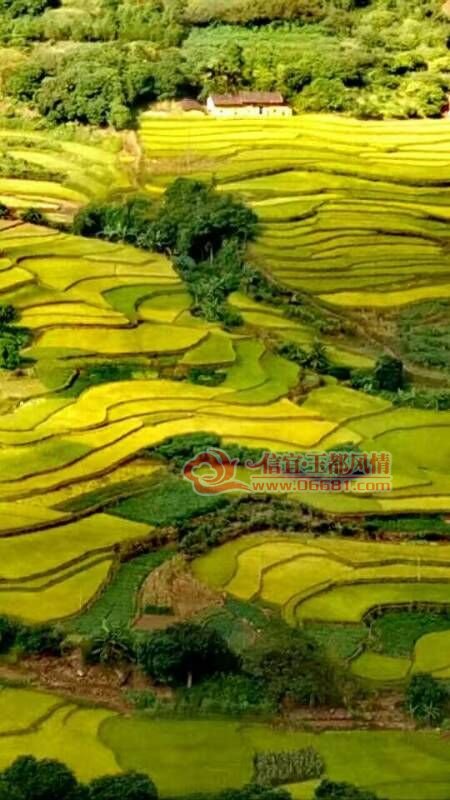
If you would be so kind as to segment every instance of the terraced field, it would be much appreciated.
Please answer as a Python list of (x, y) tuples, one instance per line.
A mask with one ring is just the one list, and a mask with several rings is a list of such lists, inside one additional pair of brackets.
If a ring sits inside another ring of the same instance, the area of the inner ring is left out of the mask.
[[(33, 621), (71, 616), (95, 596), (113, 569), (113, 549), (118, 543), (151, 535), (150, 526), (111, 520), (106, 514), (81, 520), (78, 513), (61, 511), (63, 502), (122, 479), (150, 478), (157, 465), (136, 463), (139, 452), (175, 435), (206, 431), (220, 436), (225, 445), (231, 442), (279, 451), (327, 449), (353, 442), (363, 449), (391, 451), (395, 467), (393, 492), (386, 494), (299, 494), (294, 497), (333, 512), (378, 513), (450, 511), (450, 493), (448, 479), (450, 413), (394, 408), (385, 400), (343, 387), (332, 381), (312, 391), (301, 405), (288, 398), (299, 380), (299, 368), (269, 347), (272, 336), (312, 343), (311, 330), (282, 316), (276, 308), (256, 303), (236, 292), (229, 300), (243, 313), (245, 325), (232, 333), (190, 314), (190, 296), (167, 258), (121, 245), (81, 238), (15, 220), (0, 222), (0, 299), (18, 308), (21, 323), (32, 332), (32, 340), (23, 355), (32, 361), (31, 378), (7, 375), (0, 381), (0, 528), (5, 554), (0, 571), (0, 613), (13, 613)], [(196, 385), (188, 378), (193, 366), (219, 369), (223, 379), (219, 386)], [(371, 360), (340, 346), (330, 345), (330, 354), (337, 363), (372, 364)], [(164, 359), (169, 376), (160, 378), (155, 367)], [(97, 510), (88, 504), (81, 516)], [(25, 560), (25, 547), (36, 556)]]
[[(356, 626), (365, 620), (370, 624), (371, 615), (376, 609), (424, 607), (448, 608), (450, 604), (450, 545), (414, 544), (389, 544), (347, 541), (336, 538), (314, 539), (292, 535), (262, 533), (249, 535), (228, 543), (194, 561), (193, 568), (196, 577), (213, 587), (245, 601), (256, 600), (277, 608), (290, 625), (307, 627), (315, 624)], [(421, 635), (409, 657), (394, 657), (367, 650), (357, 653), (351, 664), (352, 671), (360, 677), (378, 682), (402, 681), (415, 672), (429, 672), (443, 679), (450, 676), (450, 630)]]
[[(16, 218), (0, 220), (0, 303), (13, 303), (30, 335), (21, 371), (0, 375), (0, 612), (33, 623), (68, 619), (67, 630), (87, 635), (98, 629), (105, 617), (125, 626), (134, 618), (136, 595), (147, 573), (169, 556), (167, 551), (145, 553), (119, 567), (120, 553), (139, 542), (154, 546), (160, 532), (151, 525), (105, 511), (105, 498), (121, 497), (121, 486), (138, 487), (130, 506), (162, 476), (163, 465), (142, 452), (176, 435), (210, 432), (228, 444), (285, 452), (328, 450), (352, 444), (365, 451), (388, 451), (393, 459), (393, 490), (388, 493), (296, 493), (292, 498), (336, 515), (450, 514), (450, 412), (393, 406), (386, 398), (353, 390), (328, 376), (315, 376), (280, 355), (280, 345), (288, 342), (309, 349), (320, 340), (334, 366), (371, 369), (380, 348), (354, 346), (350, 335), (333, 336), (237, 290), (227, 300), (243, 317), (243, 325), (229, 330), (194, 315), (188, 289), (166, 256), (23, 222)], [(450, 294), (448, 122), (383, 123), (379, 124), (314, 116), (269, 122), (158, 118), (143, 114), (140, 136), (147, 155), (144, 173), (147, 191), (157, 198), (175, 175), (215, 176), (219, 188), (239, 194), (259, 213), (261, 227), (250, 258), (285, 286), (312, 294), (314, 304), (343, 315), (361, 308), (387, 308)], [(260, 725), (221, 721), (127, 718), (25, 690), (1, 690), (0, 699), (1, 768), (22, 752), (62, 758), (83, 779), (128, 768), (149, 772), (165, 796), (228, 786), (231, 765), (236, 786), (250, 780), (254, 750), (315, 746), (325, 758), (328, 776), (368, 787), (393, 800), (445, 800), (450, 784), (446, 741), (435, 734), (390, 732), (290, 733)], [(450, 628), (419, 635), (409, 652), (395, 655), (376, 649), (370, 636), (373, 608), (450, 608), (450, 545), (375, 543), (327, 537), (289, 536), (275, 532), (245, 536), (219, 547), (193, 562), (195, 577), (233, 597), (275, 608), (290, 625), (354, 636), (350, 670), (368, 683), (401, 684), (416, 672), (427, 671), (444, 680), (450, 677)], [(16, 162), (31, 165), (29, 178), (0, 178), (0, 200), (16, 211), (33, 206), (57, 222), (69, 220), (80, 206), (136, 185), (130, 158), (115, 139), (90, 144), (9, 130), (0, 132), (0, 144)], [(295, 800), (310, 799), (313, 785), (291, 786)], [(197, 382), (201, 369), (218, 376), (217, 386)]]
[[(4, 768), (23, 752), (42, 758), (57, 758), (66, 762), (83, 781), (100, 775), (117, 773), (120, 769), (135, 770), (150, 774), (163, 796), (183, 795), (199, 788), (205, 792), (216, 791), (229, 786), (230, 764), (233, 764), (233, 784), (240, 787), (251, 779), (253, 754), (257, 750), (290, 750), (313, 745), (324, 757), (328, 776), (334, 780), (347, 780), (380, 792), (396, 800), (444, 800), (448, 795), (450, 780), (446, 740), (433, 732), (368, 731), (332, 732), (320, 734), (284, 731), (267, 725), (217, 720), (155, 720), (142, 715), (123, 717), (105, 710), (85, 708), (61, 697), (23, 689), (2, 689), (0, 693), (1, 742), (0, 768)], [(294, 800), (311, 800), (315, 782), (289, 786)], [(386, 751), (398, 753), (399, 758), (386, 760)], [(184, 770), (175, 769), (181, 758)]]
[(95, 144), (68, 138), (61, 138), (47, 131), (41, 132), (24, 129), (0, 129), (0, 156), (7, 156), (9, 169), (4, 169), (0, 178), (0, 202), (17, 211), (25, 210), (31, 207), (44, 213), (55, 222), (66, 221), (73, 216), (74, 211), (91, 200), (103, 198), (112, 192), (126, 189), (131, 184), (128, 172), (129, 157), (122, 151), (122, 141), (118, 135), (102, 136)]
[(256, 209), (262, 224), (261, 236), (250, 252), (255, 263), (270, 271), (282, 284), (311, 293), (334, 307), (390, 308), (421, 300), (450, 297), (449, 212), (449, 162), (450, 130), (447, 120), (365, 122), (341, 117), (306, 115), (284, 120), (159, 119), (149, 113), (141, 116), (141, 139), (150, 159), (148, 191), (156, 193), (176, 174), (192, 174), (204, 178), (214, 176), (221, 188), (241, 195)]
[(258, 599), (280, 607), (283, 615), (290, 624), (297, 624), (306, 621), (320, 621), (357, 623), (375, 607), (381, 605), (409, 604), (419, 600), (437, 604), (450, 602), (450, 545), (408, 544), (383, 544), (327, 538), (321, 540), (261, 533), (247, 536), (227, 543), (194, 561), (194, 572), (198, 578), (243, 600)]

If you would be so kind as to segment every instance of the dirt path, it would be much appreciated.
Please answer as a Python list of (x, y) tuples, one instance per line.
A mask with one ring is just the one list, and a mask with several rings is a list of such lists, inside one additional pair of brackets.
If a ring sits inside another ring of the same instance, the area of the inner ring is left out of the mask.
[(123, 147), (124, 151), (132, 160), (130, 168), (135, 185), (139, 186), (141, 182), (141, 176), (143, 171), (145, 158), (137, 133), (135, 131), (129, 130), (123, 135)]
[(318, 732), (328, 730), (413, 730), (417, 727), (414, 722), (405, 711), (402, 696), (397, 694), (389, 693), (377, 697), (371, 700), (358, 703), (352, 711), (342, 708), (323, 709), (306, 707), (289, 712), (283, 717), (282, 723), (301, 729), (307, 728)]
[(80, 654), (72, 654), (65, 658), (29, 658), (17, 665), (0, 665), (0, 680), (17, 684), (18, 683), (40, 690), (51, 691), (81, 702), (86, 702), (102, 706), (121, 713), (130, 713), (133, 707), (127, 699), (125, 693), (127, 689), (135, 688), (132, 675), (116, 670), (100, 666), (83, 666)]

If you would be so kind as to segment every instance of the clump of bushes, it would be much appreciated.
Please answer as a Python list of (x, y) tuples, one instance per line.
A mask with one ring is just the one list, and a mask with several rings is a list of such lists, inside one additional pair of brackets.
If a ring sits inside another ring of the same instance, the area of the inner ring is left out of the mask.
[(448, 693), (445, 687), (431, 675), (426, 673), (418, 673), (412, 677), (407, 690), (406, 697), (406, 705), (411, 715), (419, 722), (428, 725), (437, 725), (443, 720), (448, 699)]
[(120, 800), (157, 800), (158, 794), (155, 784), (147, 775), (132, 772), (116, 775), (96, 778), (87, 785), (78, 782), (73, 772), (65, 764), (53, 759), (38, 760), (32, 756), (21, 756), (0, 774), (0, 800)]
[(18, 314), (15, 308), (10, 304), (0, 304), (0, 369), (15, 370), (20, 365), (21, 361), (20, 350), (28, 341), (29, 335), (27, 330), (16, 325)]
[(195, 433), (171, 437), (147, 452), (151, 455), (159, 456), (170, 462), (173, 469), (177, 471), (181, 470), (186, 463), (200, 453), (209, 448), (218, 448), (221, 444), (221, 439), (217, 435), (199, 432)]
[(104, 622), (100, 631), (86, 642), (84, 650), (84, 657), (86, 662), (90, 664), (99, 664), (120, 665), (128, 663), (132, 663), (136, 661), (135, 643), (127, 630), (121, 627), (111, 626)]
[(60, 4), (60, 0), (0, 0), (0, 13), (3, 13), (15, 18), (25, 15), (35, 16), (40, 14), (48, 8), (57, 8)]
[(314, 800), (381, 800), (378, 795), (369, 790), (360, 788), (352, 784), (345, 782), (337, 782), (331, 781), (324, 779), (315, 790)]
[(382, 392), (397, 393), (405, 388), (406, 382), (403, 364), (401, 360), (384, 353), (377, 361), (373, 370), (353, 370), (351, 381), (353, 387), (371, 393), (378, 393)]
[(61, 655), (64, 639), (64, 634), (62, 630), (56, 626), (48, 625), (39, 625), (33, 626), (24, 624), (13, 620), (7, 617), (0, 617), (0, 653), (6, 653), (13, 649), (23, 654), (30, 655), (53, 655), (57, 656)]
[[(297, 532), (313, 534), (325, 534), (335, 532), (345, 535), (358, 533), (363, 527), (351, 522), (340, 522), (320, 511), (282, 497), (264, 496), (247, 496), (228, 500), (224, 505), (206, 514), (182, 521), (178, 525), (177, 531), (180, 543), (180, 550), (190, 556), (196, 556), (207, 551), (213, 547), (244, 534), (263, 530), (276, 529), (287, 532)], [(230, 457), (255, 458), (255, 451), (242, 448), (226, 447)]]
[(21, 216), (21, 218), (24, 222), (35, 225), (45, 225), (49, 223), (46, 217), (38, 208), (31, 207), (25, 210)]

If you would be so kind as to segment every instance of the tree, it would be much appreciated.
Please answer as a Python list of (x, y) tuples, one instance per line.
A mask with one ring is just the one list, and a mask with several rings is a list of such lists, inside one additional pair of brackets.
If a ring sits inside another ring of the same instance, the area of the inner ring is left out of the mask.
[(224, 195), (217, 192), (212, 184), (186, 178), (178, 178), (170, 185), (165, 194), (163, 202), (153, 225), (152, 238), (155, 249), (179, 255), (189, 256), (197, 262), (208, 260), (221, 249), (227, 239), (233, 239), (239, 242), (243, 242), (253, 239), (256, 233), (257, 219), (255, 213), (230, 195)]
[(409, 684), (406, 695), (406, 703), (410, 713), (415, 719), (426, 724), (437, 724), (443, 719), (445, 706), (448, 696), (446, 690), (433, 676), (425, 673), (420, 673), (413, 676)]
[(63, 631), (54, 626), (44, 624), (36, 626), (20, 626), (16, 635), (15, 643), (19, 649), (28, 654), (33, 654), (52, 655), (59, 656), (61, 653), (62, 644), (64, 637)]
[(70, 800), (71, 794), (77, 787), (77, 782), (71, 770), (63, 764), (55, 760), (48, 759), (38, 760), (31, 756), (21, 756), (14, 761), (12, 765), (3, 772), (3, 781), (9, 785), (27, 800)]
[(269, 639), (251, 654), (247, 668), (257, 676), (263, 678), (270, 692), (279, 704), (286, 700), (313, 706), (340, 701), (341, 691), (334, 667), (316, 642), (301, 632), (287, 631)]
[(91, 640), (90, 645), (86, 653), (86, 660), (90, 663), (113, 664), (119, 664), (132, 663), (135, 659), (135, 655), (133, 643), (129, 634), (125, 629), (116, 627), (110, 627), (104, 622), (101, 631)]
[(102, 238), (112, 241), (122, 241), (143, 247), (154, 215), (154, 204), (149, 198), (136, 195), (121, 202), (101, 204), (94, 202), (81, 209), (75, 216), (72, 226), (72, 231), (77, 235)]
[(141, 647), (139, 660), (145, 672), (157, 682), (177, 686), (186, 685), (190, 687), (193, 682), (217, 673), (239, 672), (240, 660), (229, 648), (223, 637), (213, 630), (191, 623), (179, 623), (165, 630), (154, 633)]
[(304, 365), (309, 368), (320, 373), (326, 372), (330, 366), (330, 362), (327, 355), (327, 348), (320, 340), (316, 340), (313, 344), (312, 348), (306, 359)]
[(18, 66), (8, 78), (6, 82), (6, 86), (7, 92), (16, 98), (23, 101), (29, 101), (34, 99), (35, 95), (48, 73), (45, 67), (40, 62), (34, 61), (30, 61)]
[(17, 626), (10, 620), (6, 617), (2, 616), (0, 619), (0, 653), (5, 653), (13, 646), (17, 632)]
[(187, 94), (190, 95), (195, 89), (190, 83), (186, 75), (183, 58), (178, 50), (174, 49), (163, 52), (153, 66), (154, 88), (156, 97), (161, 100), (173, 99)]
[(89, 800), (157, 800), (158, 796), (156, 787), (152, 780), (146, 775), (138, 773), (129, 773), (122, 775), (101, 777), (91, 782), (89, 786)]
[(323, 780), (316, 789), (314, 796), (315, 800), (378, 800), (378, 796), (369, 790), (359, 788), (347, 782), (335, 782), (328, 780)]
[(18, 368), (21, 360), (20, 355), (20, 344), (17, 338), (8, 331), (6, 332), (0, 332), (0, 369), (14, 370)]
[(11, 304), (0, 304), (0, 326), (8, 325), (14, 322), (18, 319), (18, 313), (15, 307)]
[(24, 794), (20, 792), (17, 788), (8, 783), (2, 778), (0, 778), (0, 800), (25, 800)]
[(221, 441), (220, 437), (215, 434), (211, 434), (200, 432), (189, 434), (182, 434), (174, 437), (170, 437), (154, 448), (150, 452), (167, 460), (173, 464), (177, 469), (181, 470), (185, 463), (193, 458), (199, 453), (208, 449), (220, 447)]
[(404, 387), (405, 380), (404, 377), (404, 369), (402, 361), (387, 354), (385, 354), (378, 359), (375, 366), (374, 375), (376, 384), (379, 389), (395, 392)]
[(31, 207), (24, 211), (21, 217), (23, 221), (30, 224), (39, 225), (44, 225), (46, 222), (46, 218), (44, 214), (38, 209)]

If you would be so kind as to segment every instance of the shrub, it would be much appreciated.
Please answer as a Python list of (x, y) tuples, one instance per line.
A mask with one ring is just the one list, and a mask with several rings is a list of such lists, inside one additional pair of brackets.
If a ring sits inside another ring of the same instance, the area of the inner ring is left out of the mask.
[(214, 676), (203, 681), (190, 689), (179, 689), (176, 700), (176, 711), (191, 715), (206, 714), (217, 714), (231, 716), (268, 714), (276, 712), (276, 707), (271, 698), (266, 696), (264, 682), (250, 676), (239, 674), (224, 675)]
[(89, 641), (84, 654), (86, 662), (93, 664), (97, 663), (114, 665), (118, 665), (126, 663), (133, 663), (135, 660), (135, 648), (131, 637), (126, 629), (118, 627), (110, 627), (104, 622), (101, 631)]
[(24, 222), (36, 225), (43, 225), (47, 224), (47, 220), (44, 214), (38, 209), (31, 207), (22, 213), (21, 217)]
[(17, 627), (15, 623), (6, 617), (0, 617), (0, 653), (4, 653), (9, 651), (13, 645), (15, 641), (17, 633)]
[(378, 800), (378, 795), (368, 790), (359, 788), (351, 784), (344, 782), (334, 782), (324, 779), (316, 789), (314, 796), (315, 800)]
[(158, 702), (156, 694), (150, 690), (130, 690), (125, 693), (127, 698), (137, 710), (145, 710), (154, 709)]
[(19, 366), (21, 361), (20, 352), (20, 342), (16, 336), (9, 331), (5, 332), (0, 331), (0, 368), (11, 370), (15, 370)]
[(60, 4), (60, 0), (0, 0), (0, 13), (6, 13), (13, 17), (18, 17), (24, 15), (37, 15), (42, 13), (47, 8), (57, 8)]
[(152, 780), (146, 775), (138, 773), (129, 773), (124, 775), (100, 777), (91, 782), (89, 786), (89, 800), (157, 800), (158, 796), (156, 787)]
[(176, 469), (181, 469), (185, 463), (193, 458), (198, 454), (207, 449), (220, 447), (221, 441), (218, 435), (199, 432), (169, 438), (161, 444), (149, 451), (152, 454), (162, 457), (171, 462)]
[(15, 640), (15, 646), (24, 653), (30, 655), (44, 655), (57, 656), (61, 655), (64, 633), (56, 627), (48, 625), (30, 626), (19, 626)]
[(31, 756), (21, 756), (14, 761), (12, 765), (3, 772), (3, 780), (14, 789), (26, 800), (69, 800), (71, 793), (77, 788), (77, 782), (71, 770), (63, 764), (55, 760), (48, 759), (38, 760)]
[(405, 380), (404, 377), (404, 369), (402, 361), (388, 355), (383, 355), (376, 363), (374, 373), (375, 383), (379, 389), (395, 392), (403, 388)]
[(285, 789), (267, 787), (254, 784), (250, 784), (240, 789), (226, 789), (218, 793), (199, 793), (191, 794), (182, 798), (167, 798), (167, 800), (291, 800), (291, 794)]
[(11, 304), (0, 304), (0, 328), (5, 325), (9, 325), (17, 320), (19, 315), (15, 307)]
[(431, 675), (424, 673), (414, 675), (409, 684), (406, 695), (406, 703), (410, 713), (417, 721), (430, 725), (439, 723), (444, 717), (445, 704), (448, 697), (446, 689)]

